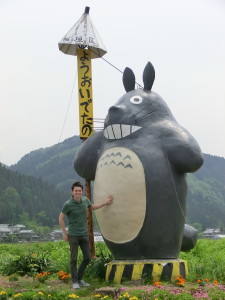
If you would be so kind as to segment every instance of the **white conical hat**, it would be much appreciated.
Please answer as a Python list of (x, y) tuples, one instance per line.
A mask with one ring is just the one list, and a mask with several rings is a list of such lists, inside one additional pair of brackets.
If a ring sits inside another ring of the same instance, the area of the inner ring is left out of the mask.
[(86, 7), (84, 13), (78, 21), (61, 40), (58, 45), (59, 46), (59, 50), (66, 54), (73, 55), (77, 56), (77, 48), (80, 46), (86, 46), (91, 50), (92, 56), (90, 57), (95, 58), (102, 57), (107, 52), (98, 33), (93, 24), (90, 18), (89, 13), (89, 7)]

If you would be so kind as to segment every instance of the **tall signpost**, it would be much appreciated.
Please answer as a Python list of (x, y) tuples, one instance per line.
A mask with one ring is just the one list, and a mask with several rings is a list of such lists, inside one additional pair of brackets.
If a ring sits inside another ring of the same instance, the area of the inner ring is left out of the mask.
[[(89, 16), (89, 7), (85, 7), (85, 12), (77, 22), (62, 39), (58, 44), (59, 50), (66, 54), (70, 55), (77, 56), (78, 82), (79, 113), (80, 127), (80, 139), (85, 140), (94, 133), (94, 128), (93, 124), (94, 120), (93, 113), (92, 81), (92, 74), (91, 61), (92, 59), (102, 57), (107, 52)], [(91, 209), (88, 210), (88, 225), (92, 256), (93, 257), (95, 256), (95, 252), (93, 230), (93, 222)], [(91, 190), (90, 181), (87, 179), (85, 184), (87, 197), (91, 200)]]

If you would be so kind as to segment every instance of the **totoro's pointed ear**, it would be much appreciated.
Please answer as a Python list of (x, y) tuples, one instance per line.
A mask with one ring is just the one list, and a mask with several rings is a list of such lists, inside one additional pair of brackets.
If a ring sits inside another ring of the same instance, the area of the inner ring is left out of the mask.
[(149, 62), (148, 62), (143, 72), (143, 76), (144, 90), (151, 90), (152, 86), (154, 82), (155, 76), (155, 71), (153, 65)]
[(127, 92), (128, 92), (135, 89), (135, 76), (133, 72), (130, 68), (126, 67), (123, 73), (123, 84), (126, 91)]

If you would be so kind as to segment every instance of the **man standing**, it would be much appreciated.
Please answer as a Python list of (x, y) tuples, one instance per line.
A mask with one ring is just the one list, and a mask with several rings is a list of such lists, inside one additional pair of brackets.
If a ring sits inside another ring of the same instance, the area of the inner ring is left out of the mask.
[[(72, 194), (72, 198), (65, 202), (63, 206), (62, 211), (59, 216), (59, 223), (62, 229), (64, 241), (69, 241), (70, 249), (70, 267), (73, 284), (74, 289), (80, 288), (80, 286), (90, 286), (82, 279), (86, 268), (89, 263), (91, 259), (91, 255), (88, 232), (87, 225), (87, 211), (90, 206), (92, 210), (95, 210), (111, 204), (113, 201), (113, 197), (108, 194), (107, 201), (101, 204), (96, 205), (92, 204), (90, 200), (86, 197), (82, 196), (83, 190), (83, 185), (79, 182), (75, 182), (71, 188)], [(81, 249), (83, 254), (83, 259), (77, 272), (77, 267), (78, 245)], [(65, 226), (64, 219), (66, 215), (68, 219), (68, 234)]]

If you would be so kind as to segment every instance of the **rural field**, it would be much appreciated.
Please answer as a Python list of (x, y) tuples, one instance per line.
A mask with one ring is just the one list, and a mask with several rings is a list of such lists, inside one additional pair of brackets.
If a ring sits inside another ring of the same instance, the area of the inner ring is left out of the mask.
[[(152, 282), (145, 278), (135, 282), (129, 282), (124, 280), (121, 284), (114, 284), (104, 280), (105, 276), (106, 264), (113, 259), (112, 255), (103, 242), (96, 242), (96, 257), (88, 267), (85, 279), (92, 285), (87, 288), (81, 288), (77, 290), (72, 289), (69, 268), (69, 249), (68, 244), (62, 241), (54, 242), (10, 244), (0, 244), (0, 300), (16, 299), (20, 300), (41, 299), (51, 299), (55, 300), (62, 299), (105, 299), (136, 300), (141, 299), (148, 300), (152, 299), (156, 300), (163, 299), (225, 299), (225, 239), (215, 240), (201, 239), (193, 250), (187, 253), (180, 252), (180, 258), (188, 260), (189, 274), (187, 278), (178, 277), (175, 282)], [(81, 254), (79, 254), (79, 261), (81, 258)]]

